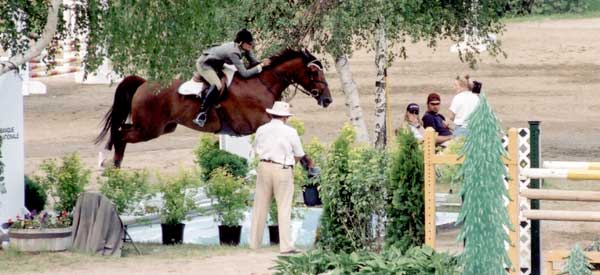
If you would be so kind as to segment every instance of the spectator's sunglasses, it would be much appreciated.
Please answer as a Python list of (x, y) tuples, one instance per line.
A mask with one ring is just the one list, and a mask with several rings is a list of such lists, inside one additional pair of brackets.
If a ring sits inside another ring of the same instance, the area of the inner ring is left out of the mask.
[(419, 111), (417, 110), (409, 110), (408, 112), (412, 114), (418, 115), (419, 113)]
[(430, 105), (437, 106), (441, 104), (439, 102), (435, 103), (431, 102), (433, 103), (429, 103)]

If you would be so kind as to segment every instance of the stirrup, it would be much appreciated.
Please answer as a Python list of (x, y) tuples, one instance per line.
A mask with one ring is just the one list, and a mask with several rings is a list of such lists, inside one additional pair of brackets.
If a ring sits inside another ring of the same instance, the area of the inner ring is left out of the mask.
[(207, 114), (206, 112), (202, 112), (198, 114), (198, 116), (192, 121), (200, 127), (204, 127), (205, 124), (207, 119)]

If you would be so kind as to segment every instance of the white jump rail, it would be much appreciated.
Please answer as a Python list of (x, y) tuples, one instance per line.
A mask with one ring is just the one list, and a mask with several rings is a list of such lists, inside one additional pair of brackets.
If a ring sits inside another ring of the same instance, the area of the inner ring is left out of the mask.
[(537, 179), (546, 179), (553, 178), (558, 179), (581, 180), (600, 180), (600, 170), (568, 169), (558, 169), (536, 168), (524, 168), (526, 169), (521, 169), (520, 174), (521, 177), (527, 177)]
[(600, 170), (600, 162), (585, 162), (563, 161), (544, 161), (543, 164), (543, 168), (550, 169), (565, 169), (586, 170)]

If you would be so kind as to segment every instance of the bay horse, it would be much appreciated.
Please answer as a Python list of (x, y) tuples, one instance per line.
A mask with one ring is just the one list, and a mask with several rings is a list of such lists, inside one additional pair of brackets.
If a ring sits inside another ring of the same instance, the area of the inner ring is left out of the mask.
[[(181, 95), (176, 91), (184, 81), (175, 78), (168, 87), (161, 89), (159, 83), (151, 83), (136, 75), (126, 77), (117, 87), (112, 108), (107, 112), (103, 120), (104, 125), (96, 140), (97, 145), (109, 134), (105, 149), (111, 150), (114, 145), (113, 165), (119, 168), (124, 156), (126, 144), (147, 141), (175, 131), (178, 124), (198, 131), (234, 135), (248, 135), (254, 133), (258, 127), (271, 120), (265, 109), (271, 107), (275, 101), (281, 100), (283, 91), (290, 85), (294, 85), (302, 91), (316, 99), (318, 104), (325, 108), (333, 101), (323, 71), (322, 63), (307, 50), (298, 50), (286, 49), (271, 58), (271, 64), (258, 75), (250, 78), (242, 78), (236, 74), (217, 105), (210, 110), (206, 124), (201, 128), (192, 121), (200, 109), (201, 102), (196, 95)], [(132, 123), (127, 123), (129, 118)]]

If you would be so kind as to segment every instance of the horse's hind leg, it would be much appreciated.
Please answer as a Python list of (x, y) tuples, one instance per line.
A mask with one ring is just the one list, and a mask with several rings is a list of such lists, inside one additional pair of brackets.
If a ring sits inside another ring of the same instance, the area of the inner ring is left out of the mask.
[(154, 127), (149, 129), (145, 128), (137, 127), (131, 124), (127, 124), (122, 126), (121, 131), (121, 137), (119, 140), (114, 142), (115, 151), (113, 160), (115, 167), (119, 168), (121, 164), (124, 157), (124, 153), (127, 143), (135, 143), (139, 142), (146, 141), (153, 139), (161, 135), (162, 133), (158, 127)]

